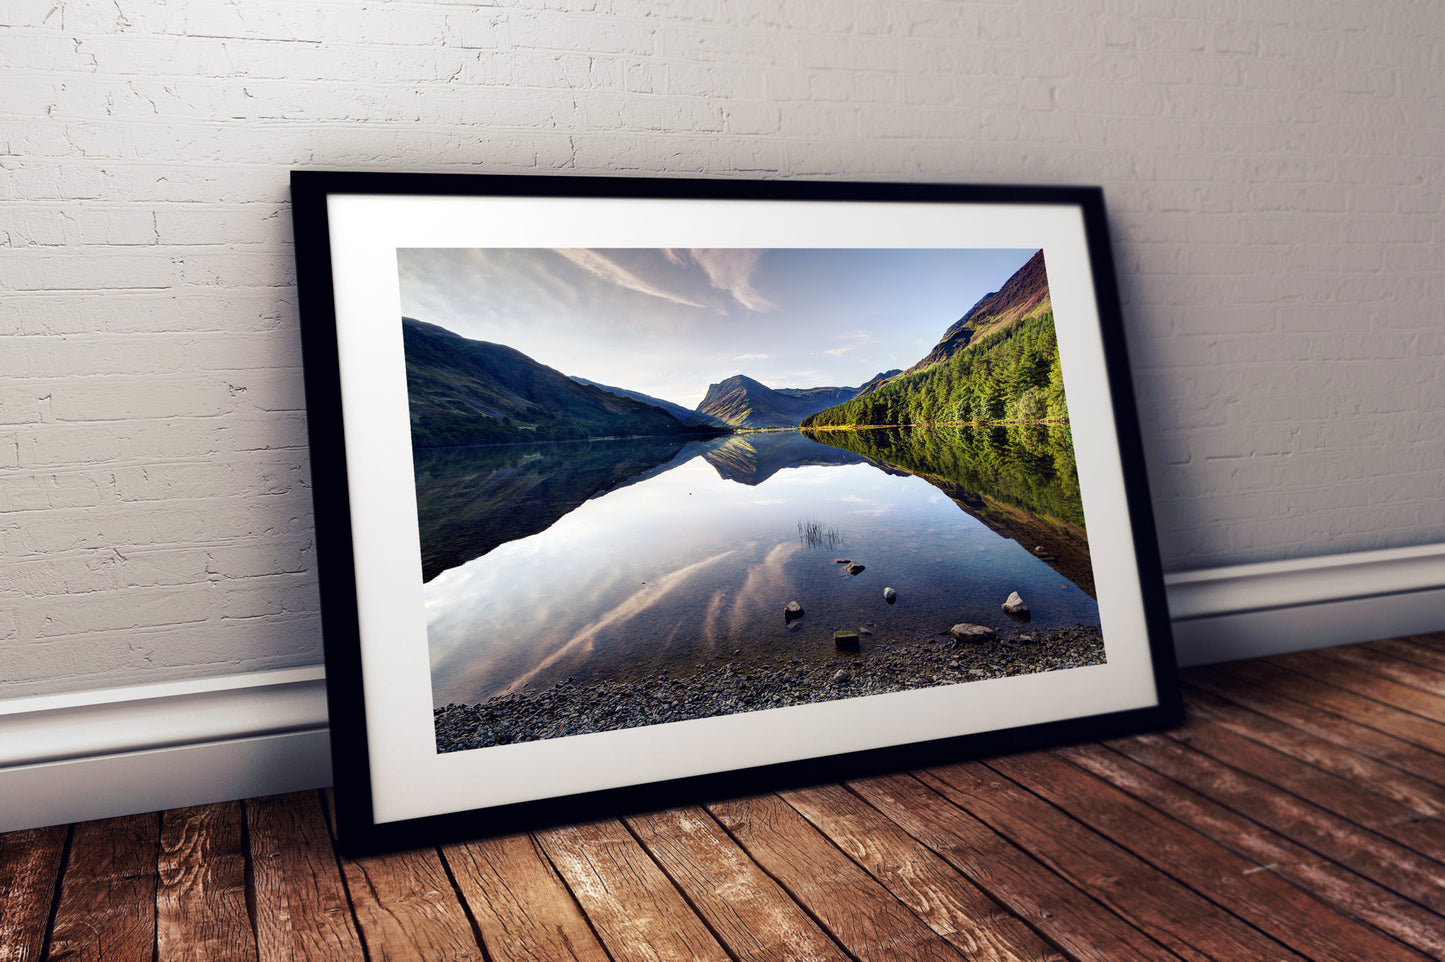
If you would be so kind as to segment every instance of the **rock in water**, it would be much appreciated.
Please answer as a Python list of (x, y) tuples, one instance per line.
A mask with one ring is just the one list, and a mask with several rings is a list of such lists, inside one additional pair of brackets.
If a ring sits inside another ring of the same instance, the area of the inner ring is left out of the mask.
[(845, 630), (840, 630), (835, 632), (835, 646), (839, 651), (856, 652), (860, 651), (860, 637), (857, 631)]
[(1027, 617), (1030, 613), (1029, 609), (1017, 591), (1011, 593), (1003, 604), (1002, 609), (1008, 614), (1021, 617)]
[(849, 575), (853, 575), (855, 576), (865, 570), (865, 566), (857, 563), (850, 563), (845, 570), (846, 570)]
[(891, 605), (895, 603), (897, 595), (895, 589), (891, 587), (885, 587), (883, 594), (885, 602)]
[(949, 631), (958, 642), (966, 642), (977, 643), (994, 641), (997, 637), (997, 631), (990, 627), (973, 624), (961, 623), (953, 626)]
[(791, 601), (785, 606), (784, 613), (786, 623), (802, 617), (805, 613), (799, 602)]
[(832, 683), (836, 685), (844, 685), (851, 681), (852, 673), (844, 669), (839, 669), (832, 677)]

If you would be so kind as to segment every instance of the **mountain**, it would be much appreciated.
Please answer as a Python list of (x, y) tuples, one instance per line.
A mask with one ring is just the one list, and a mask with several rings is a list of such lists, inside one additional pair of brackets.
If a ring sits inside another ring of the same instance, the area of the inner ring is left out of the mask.
[(772, 389), (744, 375), (735, 375), (710, 386), (697, 411), (737, 428), (796, 427), (807, 416), (853, 397), (857, 392), (857, 388), (845, 387), (792, 388)]
[(468, 339), (435, 325), (404, 317), (402, 321), (413, 447), (418, 448), (624, 436), (640, 436), (711, 433), (708, 429), (688, 427), (660, 408), (577, 382), (516, 350), (499, 344)]
[(891, 377), (874, 378), (852, 399), (806, 417), (801, 426), (809, 428), (945, 423), (976, 423), (1066, 421), (1068, 417), (1052, 309), (1042, 251), (1037, 252), (996, 291), (985, 296), (945, 331), (933, 349), (912, 367)]
[(957, 321), (946, 330), (935, 347), (922, 359), (905, 372), (912, 374), (946, 360), (975, 341), (1000, 332), (1023, 318), (1035, 315), (1051, 307), (1050, 297), (1042, 250), (1038, 250), (999, 290), (983, 297)]
[(874, 391), (893, 378), (903, 373), (902, 369), (894, 369), (879, 373), (859, 387), (854, 397), (861, 397)]
[(673, 402), (653, 397), (644, 393), (602, 384), (573, 374), (570, 379), (578, 383), (592, 386), (621, 397), (628, 398), (663, 409), (684, 424), (704, 424), (717, 427), (725, 426), (722, 421), (694, 410), (691, 410)]

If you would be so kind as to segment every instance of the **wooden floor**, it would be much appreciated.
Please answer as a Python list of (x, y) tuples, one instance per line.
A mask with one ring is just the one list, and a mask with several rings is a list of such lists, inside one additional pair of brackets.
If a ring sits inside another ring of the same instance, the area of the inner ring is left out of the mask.
[(826, 959), (1427, 959), (1445, 955), (1445, 636), (1441, 633), (1186, 671), (1189, 721), (1176, 731), (948, 766), (592, 824), (353, 861), (333, 852), (326, 793), (310, 792), (0, 835), (0, 959), (396, 959), (553, 960)]

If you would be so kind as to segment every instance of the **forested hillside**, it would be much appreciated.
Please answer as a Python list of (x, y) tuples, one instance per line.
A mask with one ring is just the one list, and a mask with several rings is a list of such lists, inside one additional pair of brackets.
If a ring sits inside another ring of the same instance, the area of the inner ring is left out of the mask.
[(973, 343), (980, 342), (1024, 318), (1036, 315), (1049, 308), (1051, 301), (1043, 252), (1039, 250), (996, 291), (984, 296), (957, 321), (947, 329), (933, 349), (904, 373), (911, 374), (924, 370), (950, 358)]
[(812, 415), (802, 423), (805, 428), (936, 423), (1065, 420), (1068, 416), (1052, 310), (1045, 310), (975, 342), (935, 365), (891, 381), (872, 392)]

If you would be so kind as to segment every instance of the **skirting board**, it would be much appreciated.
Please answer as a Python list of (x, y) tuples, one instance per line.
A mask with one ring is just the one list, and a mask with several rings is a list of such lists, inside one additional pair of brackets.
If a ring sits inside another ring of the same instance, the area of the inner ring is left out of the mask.
[[(324, 678), (320, 666), (0, 702), (0, 832), (320, 787), (331, 784)], [(1178, 573), (1165, 578), (1179, 664), (1189, 666), (1445, 629), (1445, 544)]]
[(1445, 629), (1445, 543), (1213, 569), (1165, 576), (1177, 660), (1181, 667), (1257, 657)]
[(331, 784), (324, 674), (320, 665), (186, 681), (0, 701), (0, 832), (314, 788)]

